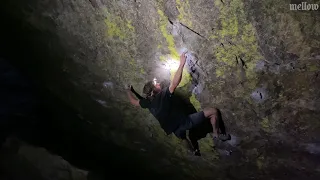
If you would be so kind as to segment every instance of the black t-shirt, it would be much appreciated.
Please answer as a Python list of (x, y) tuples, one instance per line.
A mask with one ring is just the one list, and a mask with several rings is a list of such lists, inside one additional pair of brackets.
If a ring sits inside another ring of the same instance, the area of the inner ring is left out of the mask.
[(185, 118), (185, 114), (180, 111), (179, 107), (175, 107), (175, 99), (174, 95), (170, 93), (169, 88), (164, 88), (166, 89), (163, 89), (155, 96), (153, 100), (141, 99), (139, 102), (141, 107), (144, 108), (148, 108), (151, 113), (159, 122), (161, 126), (167, 134), (169, 134), (176, 130)]

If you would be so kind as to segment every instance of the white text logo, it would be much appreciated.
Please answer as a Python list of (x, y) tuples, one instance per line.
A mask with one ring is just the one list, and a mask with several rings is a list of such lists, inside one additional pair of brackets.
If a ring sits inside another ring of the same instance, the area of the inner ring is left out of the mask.
[(310, 4), (306, 2), (302, 2), (301, 4), (290, 4), (290, 10), (293, 10), (298, 11), (296, 10), (303, 11), (307, 11), (312, 10), (314, 11), (319, 9), (319, 4)]

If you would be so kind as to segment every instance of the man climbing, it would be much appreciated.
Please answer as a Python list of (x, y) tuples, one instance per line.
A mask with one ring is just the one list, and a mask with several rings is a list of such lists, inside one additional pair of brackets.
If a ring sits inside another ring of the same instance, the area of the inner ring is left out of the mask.
[[(127, 91), (127, 94), (131, 103), (136, 106), (139, 106), (143, 108), (148, 108), (151, 113), (159, 122), (162, 128), (166, 133), (168, 135), (174, 133), (178, 138), (182, 139), (184, 143), (188, 146), (192, 146), (186, 136), (186, 131), (196, 127), (207, 119), (209, 119), (211, 124), (213, 128), (213, 137), (218, 138), (223, 141), (229, 140), (231, 139), (230, 135), (225, 134), (225, 130), (221, 131), (218, 126), (217, 123), (221, 117), (218, 113), (218, 110), (215, 108), (207, 108), (202, 111), (191, 114), (187, 114), (174, 101), (175, 97), (174, 92), (178, 86), (182, 78), (183, 69), (186, 62), (186, 52), (180, 56), (180, 63), (179, 67), (174, 76), (173, 80), (168, 87), (161, 89), (160, 83), (158, 83), (155, 79), (146, 83), (143, 89), (143, 92), (146, 96), (146, 98), (141, 97), (133, 88), (131, 85)], [(196, 151), (195, 147), (191, 147)], [(133, 95), (134, 93), (138, 100)]]

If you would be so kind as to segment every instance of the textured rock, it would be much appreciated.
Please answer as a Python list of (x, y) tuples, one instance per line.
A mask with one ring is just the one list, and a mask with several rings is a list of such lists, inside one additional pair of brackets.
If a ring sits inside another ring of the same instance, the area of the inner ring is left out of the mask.
[(0, 152), (1, 165), (1, 169), (5, 171), (7, 178), (14, 179), (34, 179), (39, 180), (43, 179), (50, 180), (86, 180), (88, 172), (74, 167), (62, 158), (52, 154), (45, 149), (41, 148), (34, 147), (21, 141), (17, 139), (12, 138), (8, 138)]
[[(246, 179), (251, 178), (284, 178), (281, 169), (292, 177), (298, 178), (309, 172), (313, 164), (319, 169), (319, 164), (313, 162), (306, 152), (318, 153), (312, 146), (300, 146), (300, 144), (314, 144), (320, 137), (320, 93), (319, 73), (320, 67), (320, 17), (318, 12), (306, 11), (289, 11), (289, 1), (270, 0), (266, 1), (220, 0), (128, 0), (111, 1), (103, 0), (80, 0), (74, 1), (62, 0), (22, 2), (17, 0), (9, 3), (7, 15), (18, 19), (40, 35), (31, 36), (28, 40), (33, 42), (35, 47), (40, 47), (45, 53), (41, 53), (38, 73), (42, 75), (42, 79), (50, 89), (83, 116), (100, 136), (124, 147), (138, 150), (142, 153), (153, 152), (153, 147), (163, 147), (163, 158), (170, 160), (158, 162), (167, 168), (174, 167), (182, 170), (182, 174), (204, 178), (209, 177)], [(229, 132), (243, 140), (236, 146), (241, 155), (233, 160), (220, 162), (212, 151), (212, 141), (207, 138), (201, 140), (203, 159), (195, 160), (188, 155), (175, 137), (165, 135), (155, 120), (147, 111), (133, 108), (129, 105), (124, 92), (124, 86), (131, 83), (140, 93), (145, 82), (155, 77), (162, 81), (167, 81), (173, 77), (180, 54), (188, 49), (187, 63), (179, 90), (197, 109), (213, 106), (220, 108)], [(85, 98), (78, 96), (78, 91), (85, 92), (91, 100), (99, 103), (100, 109), (93, 109)], [(218, 175), (213, 172), (213, 166), (218, 171), (226, 170)], [(291, 157), (302, 158), (304, 162), (297, 162)], [(292, 172), (291, 168), (303, 169), (298, 172)], [(92, 114), (101, 115), (101, 118), (94, 118)], [(283, 155), (284, 151), (291, 155)], [(311, 173), (319, 175), (318, 171)], [(106, 115), (110, 118), (103, 120)]]

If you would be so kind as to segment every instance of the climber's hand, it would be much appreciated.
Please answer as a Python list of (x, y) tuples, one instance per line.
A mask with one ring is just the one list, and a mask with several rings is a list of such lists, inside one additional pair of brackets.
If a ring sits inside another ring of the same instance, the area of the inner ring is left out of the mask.
[(130, 88), (130, 91), (134, 92), (133, 86), (131, 84), (129, 90)]
[(180, 66), (184, 66), (184, 65), (186, 61), (186, 55), (187, 51), (183, 53), (182, 54), (180, 57)]
[(130, 91), (132, 90), (130, 89), (133, 89), (132, 85), (128, 84), (127, 86), (126, 84), (125, 90)]

